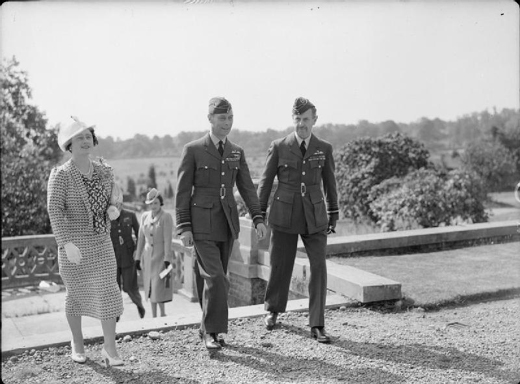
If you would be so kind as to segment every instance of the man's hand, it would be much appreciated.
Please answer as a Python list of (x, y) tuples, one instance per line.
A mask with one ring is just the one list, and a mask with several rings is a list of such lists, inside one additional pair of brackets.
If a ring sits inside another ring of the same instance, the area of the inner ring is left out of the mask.
[(180, 239), (181, 239), (184, 246), (187, 247), (191, 247), (194, 245), (193, 238), (193, 233), (190, 231), (185, 231), (180, 235)]
[(328, 225), (327, 234), (336, 233), (335, 230), (337, 220), (335, 219), (330, 218), (329, 221)]
[(258, 223), (256, 227), (256, 233), (259, 240), (261, 240), (265, 237), (267, 233), (267, 229), (264, 223)]

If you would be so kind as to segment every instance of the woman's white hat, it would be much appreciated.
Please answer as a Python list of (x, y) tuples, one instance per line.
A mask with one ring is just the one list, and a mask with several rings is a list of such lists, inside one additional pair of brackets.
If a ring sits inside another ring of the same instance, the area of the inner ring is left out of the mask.
[(86, 129), (93, 128), (96, 126), (92, 125), (88, 125), (82, 122), (75, 116), (71, 116), (71, 120), (66, 121), (61, 123), (61, 127), (58, 134), (58, 144), (60, 148), (63, 152), (66, 152), (66, 148), (70, 142), (73, 137)]
[(145, 202), (146, 204), (150, 204), (159, 196), (159, 192), (157, 189), (153, 188), (147, 193), (147, 194)]

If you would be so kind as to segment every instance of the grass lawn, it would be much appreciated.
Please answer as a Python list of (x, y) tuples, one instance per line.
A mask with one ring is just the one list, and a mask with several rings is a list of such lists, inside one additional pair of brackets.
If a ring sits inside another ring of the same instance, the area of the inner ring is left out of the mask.
[(466, 300), (484, 298), (515, 289), (520, 290), (520, 242), (480, 246), (444, 251), (406, 255), (347, 258), (334, 257), (329, 260), (336, 263), (355, 267), (400, 282), (402, 286), (402, 293), (405, 298), (413, 300), (415, 306), (431, 308), (448, 303), (456, 302), (460, 303)]

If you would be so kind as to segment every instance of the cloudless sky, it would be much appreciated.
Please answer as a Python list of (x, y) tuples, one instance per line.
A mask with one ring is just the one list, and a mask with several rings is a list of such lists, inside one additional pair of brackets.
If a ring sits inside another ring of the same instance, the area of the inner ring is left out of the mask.
[(235, 0), (196, 4), (171, 1), (133, 2), (63, 2), (53, 1), (4, 3), (0, 9), (1, 58), (16, 57), (22, 69), (28, 72), (34, 103), (44, 112), (52, 126), (72, 114), (97, 126), (98, 135), (126, 139), (138, 134), (175, 136), (182, 131), (208, 130), (207, 105), (210, 98), (219, 95), (227, 97), (234, 107), (235, 128), (252, 131), (279, 130), (291, 126), (291, 108), (295, 97), (308, 97), (318, 107), (319, 123), (353, 124), (363, 119), (375, 123), (387, 120), (409, 123), (424, 117), (451, 120), (469, 113), (504, 108), (520, 108), (520, 76), (519, 9), (513, 1), (458, 1), (454, 2), (410, 1), (368, 1), (336, 2), (326, 1), (260, 2)]

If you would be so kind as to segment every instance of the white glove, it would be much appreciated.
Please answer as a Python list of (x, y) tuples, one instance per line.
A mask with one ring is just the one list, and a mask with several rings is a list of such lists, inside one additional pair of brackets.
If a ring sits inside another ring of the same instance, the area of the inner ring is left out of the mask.
[(82, 257), (79, 248), (76, 246), (71, 242), (64, 244), (65, 251), (68, 258), (70, 262), (77, 264), (79, 264)]
[(120, 212), (117, 207), (113, 206), (115, 205), (110, 205), (107, 211), (107, 212), (109, 216), (110, 220), (115, 220), (120, 216)]

